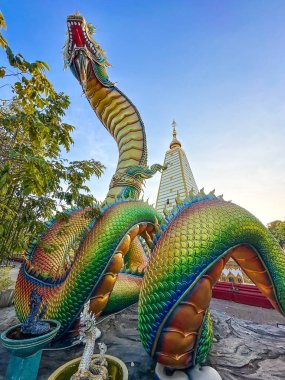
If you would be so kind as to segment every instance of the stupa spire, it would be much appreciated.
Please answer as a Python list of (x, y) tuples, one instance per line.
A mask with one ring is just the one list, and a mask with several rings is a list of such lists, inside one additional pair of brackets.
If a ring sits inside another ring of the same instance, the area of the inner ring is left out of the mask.
[(172, 140), (170, 144), (170, 148), (165, 152), (164, 165), (168, 167), (162, 172), (157, 198), (156, 208), (159, 213), (170, 211), (174, 205), (176, 205), (188, 196), (188, 195), (191, 190), (194, 194), (198, 194), (198, 189), (186, 155), (181, 147), (181, 143), (177, 138), (176, 123), (173, 119), (172, 126)]
[(176, 148), (177, 147), (181, 147), (181, 143), (180, 142), (177, 138), (176, 126), (176, 122), (177, 121), (173, 120), (172, 125), (173, 130), (172, 132), (173, 138), (170, 144), (170, 149)]
[(177, 138), (176, 137), (176, 122), (174, 119), (172, 123), (173, 133), (173, 137)]

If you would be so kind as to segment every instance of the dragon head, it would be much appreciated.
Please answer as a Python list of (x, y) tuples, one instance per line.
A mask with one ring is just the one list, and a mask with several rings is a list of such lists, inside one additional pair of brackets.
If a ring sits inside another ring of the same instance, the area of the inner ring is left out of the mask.
[(91, 312), (89, 312), (89, 309), (90, 301), (84, 305), (84, 308), (80, 315), (80, 322), (79, 331), (80, 339), (85, 339), (83, 338), (87, 335), (86, 334), (94, 332), (96, 327), (96, 320), (95, 315)]
[(74, 15), (67, 17), (68, 36), (64, 48), (64, 59), (65, 67), (70, 66), (71, 70), (82, 86), (85, 91), (87, 81), (90, 80), (95, 75), (98, 80), (105, 86), (110, 87), (114, 85), (109, 80), (106, 70), (106, 67), (110, 66), (105, 55), (104, 51), (101, 47), (92, 37), (95, 27), (90, 24), (87, 24), (84, 18), (77, 13)]

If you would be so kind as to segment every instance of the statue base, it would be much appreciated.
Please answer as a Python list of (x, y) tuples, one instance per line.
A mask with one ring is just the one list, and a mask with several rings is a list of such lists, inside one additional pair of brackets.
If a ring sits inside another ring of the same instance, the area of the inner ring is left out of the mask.
[(12, 354), (10, 357), (9, 362), (6, 373), (5, 380), (36, 380), (38, 372), (42, 354), (42, 349), (35, 354), (29, 357), (24, 358), (16, 356)]
[(218, 372), (213, 368), (208, 366), (204, 366), (196, 365), (194, 368), (182, 370), (172, 370), (166, 367), (159, 363), (157, 363), (155, 370), (155, 380), (222, 380), (222, 379)]

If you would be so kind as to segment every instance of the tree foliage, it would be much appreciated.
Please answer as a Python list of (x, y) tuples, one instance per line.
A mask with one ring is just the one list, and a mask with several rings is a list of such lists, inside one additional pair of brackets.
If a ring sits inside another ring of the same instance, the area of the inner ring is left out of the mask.
[[(73, 142), (71, 135), (74, 127), (62, 121), (70, 102), (67, 96), (62, 93), (57, 93), (46, 76), (46, 71), (50, 69), (44, 61), (27, 62), (21, 53), (15, 55), (0, 32), (0, 45), (6, 51), (8, 66), (0, 66), (0, 76), (2, 81), (10, 81), (9, 86), (11, 97), (7, 99), (0, 99), (0, 139), (1, 143), (0, 158), (0, 262), (16, 253), (23, 253), (33, 238), (41, 235), (45, 229), (45, 221), (56, 214), (61, 215), (67, 207), (91, 207), (96, 211), (98, 207), (97, 201), (92, 195), (86, 183), (94, 174), (98, 177), (102, 174), (104, 167), (100, 162), (94, 160), (76, 161), (71, 162), (61, 157), (61, 150), (69, 151)], [(0, 28), (6, 28), (3, 16), (0, 11)]]
[(275, 237), (278, 241), (281, 246), (284, 247), (285, 247), (285, 221), (276, 220), (268, 224), (267, 226), (270, 231)]

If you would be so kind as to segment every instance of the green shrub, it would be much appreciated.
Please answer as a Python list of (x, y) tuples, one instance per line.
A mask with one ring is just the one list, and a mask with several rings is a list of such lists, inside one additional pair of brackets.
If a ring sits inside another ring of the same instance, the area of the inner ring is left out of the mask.
[(0, 292), (7, 290), (12, 283), (10, 276), (10, 268), (8, 267), (0, 267)]

